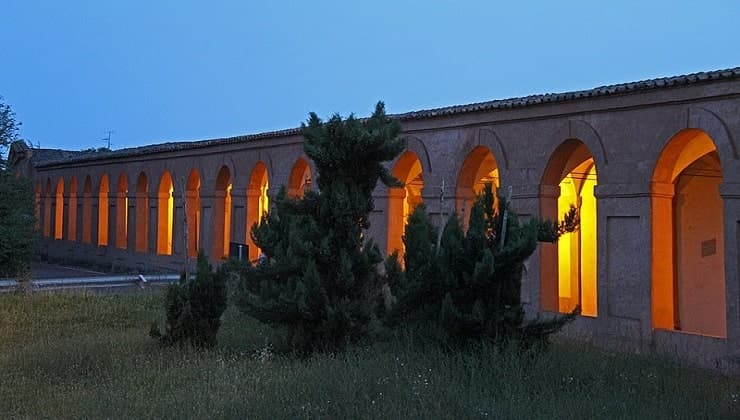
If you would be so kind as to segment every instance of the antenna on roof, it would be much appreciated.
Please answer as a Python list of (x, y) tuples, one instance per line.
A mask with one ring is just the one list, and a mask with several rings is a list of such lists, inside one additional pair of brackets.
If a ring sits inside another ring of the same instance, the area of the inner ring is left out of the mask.
[(114, 131), (112, 130), (108, 130), (107, 132), (107, 136), (101, 139), (107, 142), (107, 149), (110, 150), (111, 150), (111, 136)]

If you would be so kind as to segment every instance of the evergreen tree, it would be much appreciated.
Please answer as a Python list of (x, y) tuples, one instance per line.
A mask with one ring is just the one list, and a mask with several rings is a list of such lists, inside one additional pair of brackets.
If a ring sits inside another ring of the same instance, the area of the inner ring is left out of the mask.
[(18, 139), (18, 129), (21, 124), (20, 122), (16, 121), (16, 116), (12, 109), (9, 105), (2, 102), (3, 98), (4, 97), (0, 96), (0, 170), (5, 170), (5, 152), (12, 143)]
[(226, 308), (227, 302), (226, 274), (221, 270), (214, 272), (206, 256), (199, 252), (195, 279), (186, 279), (183, 273), (179, 283), (169, 285), (165, 299), (166, 323), (164, 334), (160, 333), (158, 326), (154, 323), (150, 330), (150, 335), (167, 345), (180, 344), (188, 344), (196, 348), (211, 348), (216, 345), (217, 334), (221, 324), (221, 317)]
[[(525, 323), (521, 299), (521, 281), (525, 260), (535, 251), (538, 238), (553, 240), (577, 226), (577, 216), (573, 208), (561, 223), (544, 222), (536, 218), (525, 224), (521, 223), (513, 212), (509, 211), (507, 217), (495, 211), (492, 187), (487, 185), (474, 204), (471, 210), (468, 229), (465, 234), (457, 216), (453, 214), (446, 223), (438, 250), (436, 243), (436, 234), (423, 206), (417, 207), (409, 219), (403, 240), (406, 247), (404, 270), (388, 269), (388, 285), (397, 303), (386, 314), (386, 319), (392, 326), (402, 322), (431, 323), (443, 331), (442, 339), (447, 344), (458, 344), (486, 339), (500, 344), (515, 339), (526, 345), (536, 341), (541, 342), (575, 317), (576, 312), (544, 321), (539, 319)], [(400, 265), (393, 255), (386, 264), (392, 268)], [(508, 203), (501, 198), (499, 207), (506, 210)]]
[(306, 153), (315, 163), (318, 173), (317, 180), (318, 192), (307, 192), (302, 199), (288, 199), (283, 188), (275, 201), (277, 207), (258, 224), (252, 227), (252, 238), (265, 256), (257, 267), (243, 266), (237, 304), (243, 311), (261, 321), (286, 331), (290, 348), (300, 352), (319, 350), (341, 350), (347, 343), (360, 341), (368, 335), (374, 318), (374, 309), (381, 282), (376, 265), (383, 261), (377, 246), (363, 237), (363, 231), (369, 227), (368, 215), (373, 208), (372, 192), (378, 180), (389, 186), (399, 185), (382, 163), (393, 159), (403, 150), (403, 142), (398, 137), (401, 125), (385, 116), (384, 105), (380, 101), (370, 119), (360, 120), (351, 115), (345, 121), (337, 114), (325, 123), (312, 112), (307, 124), (302, 125)]
[(0, 277), (26, 276), (30, 271), (30, 266), (37, 238), (37, 233), (35, 229), (36, 219), (34, 215), (33, 187), (29, 180), (17, 177), (9, 171), (0, 169)]

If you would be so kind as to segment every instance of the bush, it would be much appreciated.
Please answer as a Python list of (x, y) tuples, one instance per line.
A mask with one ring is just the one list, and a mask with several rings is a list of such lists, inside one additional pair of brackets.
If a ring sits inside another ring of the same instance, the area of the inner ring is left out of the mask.
[(166, 315), (166, 329), (164, 335), (161, 334), (157, 325), (153, 324), (150, 334), (166, 345), (181, 344), (188, 344), (196, 348), (212, 348), (216, 343), (218, 330), (221, 324), (221, 316), (227, 307), (227, 290), (225, 280), (225, 275), (222, 270), (214, 272), (206, 257), (201, 253), (198, 257), (196, 274), (194, 279), (188, 280), (183, 273), (179, 283), (168, 286), (165, 303)]
[[(546, 342), (547, 336), (557, 331), (574, 318), (577, 312), (547, 320), (525, 321), (521, 300), (521, 283), (524, 261), (535, 251), (538, 238), (545, 237), (555, 240), (568, 229), (575, 228), (577, 221), (573, 210), (567, 216), (568, 223), (555, 224), (534, 219), (523, 225), (512, 211), (495, 212), (492, 187), (488, 184), (471, 209), (469, 227), (465, 234), (456, 214), (451, 216), (445, 226), (439, 244), (437, 231), (431, 223), (423, 205), (417, 207), (409, 219), (403, 240), (406, 247), (403, 270), (396, 254), (392, 255), (387, 262), (388, 292), (381, 298), (377, 305), (385, 314), (386, 322), (392, 326), (408, 323), (428, 324), (419, 331), (430, 331), (447, 345), (456, 345), (483, 340), (501, 344), (514, 340), (525, 346)], [(502, 198), (499, 206), (507, 210), (508, 203)]]

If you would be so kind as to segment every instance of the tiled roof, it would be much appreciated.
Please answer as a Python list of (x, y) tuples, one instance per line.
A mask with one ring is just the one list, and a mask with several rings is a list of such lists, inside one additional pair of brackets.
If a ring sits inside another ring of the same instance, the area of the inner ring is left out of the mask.
[(723, 79), (729, 79), (740, 78), (740, 66), (730, 69), (696, 73), (685, 75), (660, 78), (598, 87), (593, 89), (561, 93), (540, 94), (523, 97), (498, 100), (426, 110), (416, 111), (395, 115), (402, 120), (409, 120), (491, 110), (516, 108), (541, 104), (567, 101), (576, 99), (597, 97), (617, 94), (687, 85)]
[(93, 154), (89, 152), (72, 151), (57, 149), (39, 149), (33, 148), (32, 151), (31, 163), (35, 166), (41, 166), (49, 163), (73, 160), (79, 157), (87, 157)]
[[(562, 93), (551, 93), (453, 106), (389, 115), (402, 121), (423, 119), (467, 113), (517, 108), (543, 104), (614, 95), (702, 83), (719, 80), (740, 78), (740, 67), (728, 69), (696, 73), (597, 87), (592, 89)], [(35, 166), (49, 166), (60, 164), (81, 162), (112, 158), (128, 157), (230, 144), (270, 138), (298, 135), (302, 132), (300, 127), (282, 130), (224, 138), (193, 141), (171, 142), (117, 150), (108, 152), (89, 153), (44, 149), (44, 157), (34, 161)], [(34, 158), (39, 150), (34, 149)]]

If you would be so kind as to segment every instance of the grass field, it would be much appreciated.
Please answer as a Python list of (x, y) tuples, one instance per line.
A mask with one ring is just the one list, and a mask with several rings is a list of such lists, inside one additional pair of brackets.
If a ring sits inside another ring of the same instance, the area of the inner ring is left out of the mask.
[(156, 293), (118, 295), (48, 294), (0, 296), (0, 418), (434, 418), (706, 418), (723, 419), (740, 418), (740, 381), (651, 359), (605, 353), (590, 349), (560, 345), (534, 359), (486, 348), (460, 353), (448, 353), (433, 348), (419, 349), (406, 337), (337, 355), (318, 355), (304, 360), (275, 356), (267, 344), (268, 330), (230, 308), (226, 313), (217, 349), (203, 353), (178, 349), (163, 349), (147, 335), (151, 320), (163, 319), (162, 296)]

